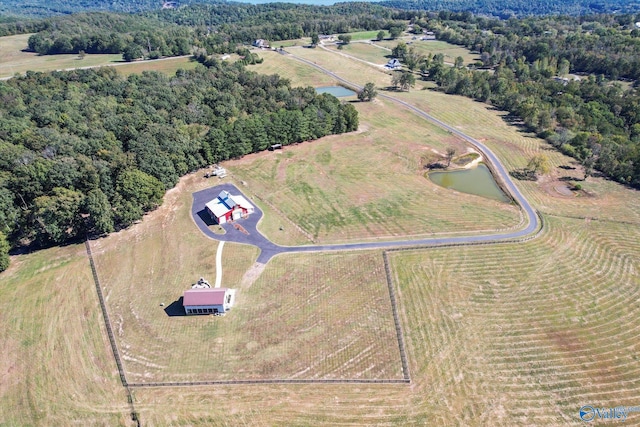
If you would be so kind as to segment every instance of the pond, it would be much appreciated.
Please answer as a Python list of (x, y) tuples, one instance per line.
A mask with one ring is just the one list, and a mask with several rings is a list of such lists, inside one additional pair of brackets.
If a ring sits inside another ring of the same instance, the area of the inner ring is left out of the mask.
[(508, 203), (511, 199), (503, 192), (494, 179), (488, 167), (481, 163), (477, 167), (469, 169), (450, 171), (444, 171), (430, 172), (428, 175), (429, 179), (436, 184), (446, 188), (450, 188), (462, 192), (472, 194)]
[(345, 97), (352, 96), (356, 95), (356, 92), (341, 86), (327, 86), (325, 87), (320, 87), (315, 89), (318, 94), (328, 93), (336, 97)]

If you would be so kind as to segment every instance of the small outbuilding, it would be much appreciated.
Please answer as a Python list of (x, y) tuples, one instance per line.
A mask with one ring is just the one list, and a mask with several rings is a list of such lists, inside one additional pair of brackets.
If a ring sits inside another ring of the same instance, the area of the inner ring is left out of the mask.
[(213, 220), (219, 224), (223, 224), (229, 221), (241, 219), (249, 215), (254, 212), (254, 207), (247, 199), (240, 195), (231, 195), (228, 191), (222, 190), (217, 198), (206, 204), (206, 209)]
[(402, 66), (401, 62), (397, 59), (394, 58), (394, 59), (389, 60), (387, 64), (385, 66), (386, 68), (393, 69), (399, 68)]
[(183, 299), (183, 306), (187, 315), (206, 314), (223, 314), (230, 310), (234, 303), (235, 297), (235, 290), (227, 288), (193, 288), (184, 292)]

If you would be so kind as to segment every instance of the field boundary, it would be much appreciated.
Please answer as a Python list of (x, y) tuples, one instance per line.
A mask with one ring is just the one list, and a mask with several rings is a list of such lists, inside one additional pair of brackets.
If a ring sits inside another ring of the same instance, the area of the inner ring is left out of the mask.
[(113, 332), (111, 321), (106, 306), (104, 297), (97, 272), (90, 245), (89, 237), (85, 241), (85, 246), (91, 269), (93, 278), (107, 333), (110, 344), (120, 377), (121, 382), (126, 391), (128, 403), (130, 407), (130, 413), (132, 421), (134, 421), (138, 427), (141, 425), (138, 413), (135, 409), (133, 396), (131, 392), (130, 387), (126, 378), (126, 374)]
[(383, 251), (383, 259), (386, 278), (387, 282), (394, 321), (399, 348), (402, 368), (403, 377), (406, 382), (410, 382), (410, 376), (404, 341), (404, 337), (399, 317), (393, 281), (387, 255), (387, 251)]
[(403, 377), (403, 379), (281, 379), (227, 380), (197, 381), (169, 382), (130, 383), (129, 387), (141, 388), (148, 387), (186, 387), (195, 386), (218, 385), (248, 385), (271, 384), (363, 384), (407, 384), (411, 381)]

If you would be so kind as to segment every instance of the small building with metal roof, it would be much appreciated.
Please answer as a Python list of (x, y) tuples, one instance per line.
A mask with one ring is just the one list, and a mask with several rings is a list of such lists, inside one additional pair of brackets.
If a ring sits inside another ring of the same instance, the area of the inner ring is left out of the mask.
[(227, 288), (193, 288), (184, 292), (183, 299), (183, 306), (187, 315), (206, 314), (223, 314), (230, 310), (234, 303), (235, 297), (235, 290)]
[(205, 205), (207, 210), (214, 221), (219, 224), (223, 224), (229, 221), (236, 220), (245, 217), (254, 212), (254, 207), (246, 198), (240, 195), (231, 195), (228, 191), (224, 190), (220, 192), (217, 198), (209, 202)]

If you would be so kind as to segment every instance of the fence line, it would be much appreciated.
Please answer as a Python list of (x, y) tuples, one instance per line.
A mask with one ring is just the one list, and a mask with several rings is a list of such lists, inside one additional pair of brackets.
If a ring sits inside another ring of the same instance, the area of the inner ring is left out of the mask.
[(195, 386), (218, 385), (248, 385), (271, 384), (406, 384), (411, 381), (408, 379), (257, 379), (253, 380), (223, 380), (201, 381), (169, 382), (130, 383), (129, 387), (143, 388), (146, 387), (184, 387)]
[(410, 382), (410, 377), (407, 358), (406, 356), (404, 338), (399, 317), (392, 276), (387, 256), (386, 250), (383, 254), (383, 258), (386, 277), (391, 302), (392, 310), (400, 354), (403, 374), (404, 381)]
[(127, 393), (127, 398), (130, 408), (131, 419), (140, 427), (140, 423), (139, 416), (135, 409), (133, 397), (129, 385), (127, 381), (125, 372), (115, 339), (111, 323), (105, 303), (104, 297), (95, 265), (88, 237), (85, 241), (85, 246), (92, 272), (94, 282), (103, 316), (110, 344), (118, 370), (121, 382)]

